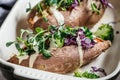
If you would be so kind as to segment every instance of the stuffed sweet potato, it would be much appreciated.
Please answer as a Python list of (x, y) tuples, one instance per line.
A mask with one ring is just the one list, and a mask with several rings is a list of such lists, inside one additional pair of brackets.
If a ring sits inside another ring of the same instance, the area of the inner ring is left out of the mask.
[[(38, 69), (57, 73), (66, 73), (74, 71), (75, 69), (84, 65), (88, 63), (92, 60), (98, 56), (104, 51), (108, 49), (111, 45), (111, 42), (108, 40), (105, 41), (99, 38), (93, 36), (92, 32), (87, 28), (85, 27), (72, 28), (63, 26), (55, 27), (57, 26), (51, 26), (47, 29), (49, 30), (44, 30), (41, 28), (37, 28), (35, 29), (36, 33), (33, 33), (27, 30), (22, 30), (22, 35), (16, 39), (18, 40), (14, 42), (19, 53), (18, 55), (15, 55), (8, 60), (8, 62), (14, 63), (17, 64), (24, 66)], [(23, 43), (24, 47), (21, 48), (18, 42), (19, 42)], [(26, 37), (24, 40), (22, 37), (25, 31), (26, 35)], [(8, 42), (7, 46), (9, 44)]]
[(28, 16), (28, 21), (31, 26), (29, 27), (34, 30), (37, 27), (41, 27), (45, 29), (50, 25), (54, 25), (56, 26), (65, 24), (65, 25), (73, 27), (80, 26), (88, 26), (89, 28), (91, 27), (98, 22), (104, 13), (106, 6), (103, 4), (101, 0), (56, 0), (56, 2), (52, 2), (52, 0), (43, 0), (43, 1), (37, 4), (30, 12)]
[[(78, 47), (74, 45), (70, 45), (72, 46), (66, 46), (62, 48), (54, 49), (51, 51), (52, 57), (49, 59), (44, 58), (40, 53), (36, 58), (32, 67), (33, 68), (41, 70), (42, 70), (58, 73), (67, 73), (73, 71), (79, 67), (80, 63), (80, 59), (78, 49)], [(110, 41), (102, 41), (104, 42), (100, 42), (93, 47), (93, 48), (86, 50), (84, 50), (83, 57), (83, 62), (82, 66), (90, 62), (92, 61), (90, 60), (92, 60), (98, 56), (104, 51), (110, 47)], [(30, 56), (26, 59), (24, 60), (19, 64), (19, 58), (16, 57), (18, 56), (14, 56), (12, 57), (7, 61), (15, 64), (18, 64), (23, 66), (30, 67)]]

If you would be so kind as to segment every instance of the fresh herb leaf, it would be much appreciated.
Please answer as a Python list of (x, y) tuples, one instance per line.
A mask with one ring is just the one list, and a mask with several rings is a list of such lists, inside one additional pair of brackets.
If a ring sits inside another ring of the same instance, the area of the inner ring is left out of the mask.
[(28, 43), (32, 44), (34, 42), (34, 38), (33, 37), (29, 37), (27, 41)]
[(59, 8), (63, 2), (65, 0), (60, 0), (57, 6)]
[(62, 34), (59, 34), (58, 32), (54, 34), (54, 39), (56, 45), (58, 45), (56, 46), (60, 48), (61, 47), (64, 45), (64, 38), (60, 35)]
[(64, 39), (60, 38), (62, 39), (55, 39), (55, 43), (58, 45), (56, 46), (60, 48), (61, 47), (63, 47), (64, 43)]
[(11, 46), (14, 42), (7, 42), (6, 45), (7, 47)]
[(81, 28), (85, 31), (84, 32), (85, 36), (91, 39), (92, 40), (93, 39), (93, 35), (91, 31), (86, 27)]
[(36, 51), (33, 49), (28, 49), (24, 51), (29, 55), (34, 54)]
[[(53, 5), (57, 6), (57, 8), (62, 10), (66, 10), (70, 8), (74, 2), (74, 0), (45, 0), (42, 2), (46, 5), (45, 6), (51, 7), (49, 6), (55, 6)], [(79, 1), (80, 1), (81, 0), (79, 0)]]
[(80, 5), (81, 0), (78, 0), (78, 1)]
[(48, 31), (52, 33), (50, 34), (54, 34), (54, 32), (56, 32), (58, 30), (56, 26), (52, 25), (48, 27)]
[(21, 32), (20, 37), (21, 38), (23, 38), (24, 33), (32, 34), (33, 33), (28, 30), (21, 29), (20, 32)]
[(68, 35), (69, 34), (73, 36), (77, 36), (76, 35), (77, 28), (66, 27), (66, 31)]
[(100, 11), (97, 7), (95, 3), (92, 3), (91, 5), (92, 11), (97, 13), (100, 14)]
[(43, 40), (44, 42), (43, 37), (43, 35), (45, 31), (43, 30), (40, 31), (40, 32), (35, 35), (34, 40), (38, 42), (38, 41)]
[(47, 39), (46, 40), (43, 36), (43, 39), (42, 37), (40, 41), (39, 39), (38, 45), (38, 49), (41, 54), (46, 58), (50, 58), (51, 56), (50, 52), (46, 49), (46, 45), (45, 42)]
[(43, 16), (43, 20), (46, 22), (48, 22), (48, 18), (47, 18)]
[[(41, 2), (40, 4), (39, 2), (36, 6), (36, 8), (39, 14), (41, 14), (44, 21), (47, 22), (48, 22), (48, 20), (46, 16), (47, 16), (47, 12), (45, 12), (42, 8)], [(50, 0), (48, 0), (48, 1), (49, 1)]]
[(51, 55), (50, 51), (44, 49), (41, 51), (44, 57), (46, 58), (50, 58), (51, 56)]
[(64, 0), (62, 1), (64, 2), (60, 3), (58, 8), (61, 9), (67, 10), (67, 9), (71, 8), (71, 7), (74, 2), (74, 0)]
[(20, 47), (19, 43), (15, 42), (16, 49), (21, 53), (23, 52), (22, 48)]
[(36, 7), (37, 11), (42, 14), (43, 11), (40, 3), (38, 3)]
[(17, 41), (23, 43), (24, 43), (24, 41), (21, 37), (17, 37)]
[(61, 26), (60, 33), (61, 31), (62, 36), (66, 37), (68, 35), (76, 36), (76, 31), (77, 33), (78, 28), (72, 28), (69, 26), (65, 27)]
[(38, 34), (40, 31), (40, 33), (45, 31), (41, 28), (39, 27), (36, 27), (35, 30)]
[(67, 11), (67, 9), (65, 8), (61, 8), (62, 11)]
[(65, 2), (67, 5), (71, 5), (74, 1), (75, 0), (65, 0)]
[(29, 1), (29, 6), (26, 10), (26, 12), (28, 12), (32, 10), (31, 3)]
[(58, 1), (59, 0), (44, 0), (45, 4), (49, 6), (56, 5), (57, 5)]
[(55, 5), (57, 4), (58, 0), (48, 0), (51, 2), (49, 4), (50, 6)]

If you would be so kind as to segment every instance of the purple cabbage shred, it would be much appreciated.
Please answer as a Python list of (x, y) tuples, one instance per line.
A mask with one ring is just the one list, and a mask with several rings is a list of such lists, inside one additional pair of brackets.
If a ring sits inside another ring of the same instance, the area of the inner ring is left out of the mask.
[(103, 4), (106, 6), (111, 7), (109, 8), (114, 8), (113, 5), (106, 0), (100, 0), (102, 3)]
[(85, 36), (85, 35), (82, 29), (79, 29), (77, 33), (77, 36), (79, 36), (81, 40), (81, 45), (83, 49), (87, 49), (92, 48), (95, 44), (95, 42), (89, 38)]
[(71, 36), (69, 35), (65, 40), (65, 46), (73, 45), (77, 45), (76, 39), (78, 35), (79, 36), (81, 40), (81, 45), (83, 49), (87, 49), (92, 48), (95, 44), (95, 42), (87, 37), (85, 35), (83, 30), (81, 29), (79, 29), (76, 33), (77, 36)]
[(72, 4), (72, 8), (74, 8), (79, 5), (78, 0), (74, 0), (74, 3)]
[(91, 48), (95, 45), (94, 41), (93, 41), (90, 39), (86, 37), (87, 38), (83, 38), (81, 41), (81, 44), (83, 48), (83, 49), (87, 49)]
[(107, 76), (107, 74), (105, 70), (103, 68), (91, 67), (93, 72), (100, 72), (104, 75)]
[(75, 36), (68, 36), (65, 40), (65, 46), (73, 45), (77, 45), (76, 38)]

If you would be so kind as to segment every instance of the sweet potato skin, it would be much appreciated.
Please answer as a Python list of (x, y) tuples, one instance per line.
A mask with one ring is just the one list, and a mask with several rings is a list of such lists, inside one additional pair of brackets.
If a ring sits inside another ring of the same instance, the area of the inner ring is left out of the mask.
[[(103, 4), (99, 1), (101, 0), (95, 0), (95, 4), (96, 2), (97, 6), (100, 6), (100, 12), (99, 14), (95, 12), (94, 13), (91, 9), (91, 6), (89, 4), (90, 0), (83, 0), (80, 4), (80, 6), (76, 6), (74, 9), (65, 11), (60, 11), (60, 12), (64, 17), (65, 21), (65, 25), (73, 27), (80, 26), (86, 26), (90, 28), (94, 25), (100, 20), (103, 15), (105, 10), (105, 6), (103, 6)], [(48, 16), (46, 17), (48, 20), (48, 22), (45, 22), (42, 17), (43, 16), (37, 16), (37, 11), (35, 7), (34, 7), (30, 13), (29, 12), (28, 18), (28, 22), (31, 26), (29, 27), (34, 30), (36, 27), (41, 27), (45, 29), (48, 29), (46, 28), (50, 25), (53, 25), (58, 26), (57, 20), (56, 19), (53, 14), (48, 14)], [(37, 17), (37, 20), (34, 21), (34, 18)]]
[[(64, 46), (66, 47), (51, 50), (52, 57), (48, 59), (45, 58), (40, 54), (35, 61), (33, 65), (33, 68), (41, 70), (50, 71), (48, 72), (62, 73), (62, 74), (71, 72), (75, 70), (75, 69), (79, 67), (80, 63), (80, 59), (78, 49), (78, 47), (74, 45), (70, 45), (72, 46)], [(102, 41), (104, 42), (100, 42), (96, 44), (95, 45), (93, 48), (88, 49), (84, 50), (83, 57), (83, 65), (87, 64), (88, 63), (92, 61), (90, 60), (92, 60), (98, 56), (104, 51), (110, 47), (111, 43), (110, 41)], [(15, 64), (19, 64), (18, 61), (17, 57), (15, 56), (14, 56), (8, 60), (8, 62), (15, 63)], [(29, 67), (29, 58), (25, 60), (23, 60), (20, 64), (20, 65)]]
[[(41, 69), (43, 68), (43, 71), (44, 70), (52, 72), (63, 73), (70, 72), (76, 69), (77, 66), (78, 68), (79, 64), (79, 57), (77, 49), (77, 46), (68, 46), (61, 48), (52, 50), (51, 52), (53, 56), (49, 59), (42, 58), (44, 57), (40, 55), (36, 60), (34, 64), (34, 68), (36, 68)], [(41, 68), (42, 67), (40, 66), (44, 66), (44, 68), (43, 67)]]

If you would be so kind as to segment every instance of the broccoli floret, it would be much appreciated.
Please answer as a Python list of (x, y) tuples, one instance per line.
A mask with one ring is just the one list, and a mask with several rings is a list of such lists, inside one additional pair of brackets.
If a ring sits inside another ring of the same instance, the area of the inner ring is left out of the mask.
[(108, 24), (103, 24), (103, 26), (102, 24), (94, 34), (98, 37), (104, 40), (108, 40), (113, 41), (114, 37), (114, 31), (112, 27), (113, 26), (111, 26)]
[(76, 77), (83, 78), (94, 79), (99, 78), (101, 77), (96, 74), (95, 73), (86, 71), (82, 73), (77, 71), (75, 72), (74, 73), (75, 78)]

